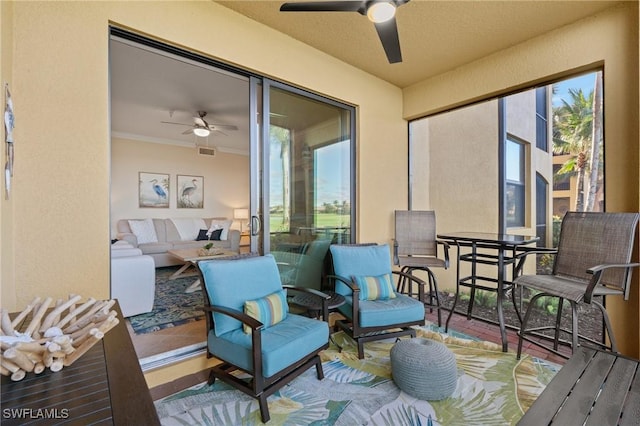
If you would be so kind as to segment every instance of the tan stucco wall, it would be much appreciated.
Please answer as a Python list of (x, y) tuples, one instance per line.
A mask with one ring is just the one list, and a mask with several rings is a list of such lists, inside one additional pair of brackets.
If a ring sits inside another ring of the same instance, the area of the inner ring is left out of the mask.
[[(249, 203), (249, 156), (227, 153), (220, 150), (212, 157), (198, 155), (195, 147), (185, 147), (124, 139), (113, 138), (111, 149), (111, 238), (116, 238), (117, 221), (121, 219), (194, 217), (199, 218), (222, 217), (233, 218), (233, 209), (247, 207)], [(169, 208), (139, 208), (137, 183), (140, 172), (164, 173), (169, 175)], [(176, 182), (177, 175), (202, 176), (203, 180), (204, 207), (201, 209), (177, 208), (177, 199), (179, 192)]]
[[(406, 177), (402, 172), (392, 178), (380, 172), (380, 153), (384, 153), (385, 170), (402, 170), (406, 168), (407, 125), (401, 114), (402, 96), (401, 90), (209, 1), (196, 2), (12, 2), (14, 23), (2, 13), (3, 27), (13, 28), (13, 89), (17, 121), (16, 136), (21, 144), (17, 154), (13, 197), (9, 206), (3, 199), (2, 234), (3, 275), (3, 305), (12, 310), (20, 308), (35, 296), (65, 297), (70, 293), (103, 298), (109, 297), (109, 229), (110, 149), (108, 59), (108, 26), (111, 22), (259, 72), (358, 106), (358, 197), (360, 240), (387, 242), (392, 233), (390, 212), (393, 206), (406, 206)], [(193, 372), (194, 362), (174, 370), (180, 375)], [(6, 228), (16, 233), (15, 240), (5, 243)], [(15, 210), (14, 217), (3, 213), (7, 205)], [(168, 380), (166, 375), (156, 373), (155, 377)]]
[[(0, 305), (5, 306), (14, 306), (16, 302), (16, 296), (14, 280), (14, 248), (13, 219), (14, 203), (12, 198), (5, 199), (5, 176), (4, 172), (5, 162), (5, 149), (4, 145), (5, 137), (5, 126), (0, 123), (0, 140), (3, 146), (1, 167), (2, 173), (0, 180), (2, 184), (2, 192), (0, 206), (0, 283), (2, 283), (0, 291)], [(9, 2), (0, 2), (0, 76), (2, 99), (2, 110), (4, 115), (5, 96), (4, 89), (6, 83), (12, 88), (13, 46), (14, 39), (12, 30), (13, 20), (13, 4)]]
[[(423, 116), (481, 99), (509, 92), (600, 65), (604, 65), (605, 161), (606, 207), (608, 211), (638, 211), (640, 207), (639, 119), (638, 2), (628, 3), (553, 31), (531, 40), (415, 85), (404, 90), (404, 117), (409, 118)], [(608, 307), (622, 351), (636, 357), (640, 350), (640, 322), (638, 284), (640, 273), (636, 272), (630, 301), (626, 303), (616, 299), (608, 300)], [(438, 228), (444, 231), (481, 224), (485, 214), (495, 215), (495, 205), (490, 213), (475, 193), (467, 188), (440, 201), (449, 210), (462, 199), (473, 208), (461, 209), (453, 216), (443, 218), (438, 214)], [(478, 151), (471, 149), (455, 153), (459, 161), (466, 161), (474, 169), (482, 166), (482, 158), (476, 158)], [(494, 199), (495, 179), (493, 175), (491, 182), (477, 182), (479, 188), (484, 188), (488, 197)], [(498, 153), (490, 140), (479, 152), (488, 150)], [(470, 175), (456, 178), (461, 182), (469, 182)], [(431, 160), (431, 167), (442, 162), (439, 157)], [(432, 169), (432, 179), (438, 179), (438, 170)], [(432, 180), (431, 193), (432, 201), (434, 196), (434, 180)], [(487, 168), (487, 175), (495, 174), (495, 170)], [(447, 152), (443, 160), (454, 155)], [(484, 229), (491, 230), (492, 223)]]

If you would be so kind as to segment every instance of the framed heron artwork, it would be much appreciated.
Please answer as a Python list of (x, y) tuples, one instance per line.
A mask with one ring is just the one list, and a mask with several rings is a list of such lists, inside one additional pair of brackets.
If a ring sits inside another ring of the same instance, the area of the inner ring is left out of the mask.
[(170, 180), (170, 174), (139, 172), (139, 208), (169, 208)]
[(177, 208), (203, 208), (204, 204), (204, 178), (201, 176), (177, 175)]

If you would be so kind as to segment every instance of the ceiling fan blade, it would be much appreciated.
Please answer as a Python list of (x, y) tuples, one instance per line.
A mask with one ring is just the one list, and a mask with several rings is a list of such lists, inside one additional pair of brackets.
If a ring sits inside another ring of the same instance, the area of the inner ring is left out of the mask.
[(280, 6), (280, 11), (285, 12), (314, 12), (318, 11), (325, 12), (329, 12), (333, 11), (340, 12), (351, 12), (349, 11), (364, 13), (366, 1), (322, 1), (320, 2), (301, 2), (285, 3)]
[(209, 124), (208, 127), (211, 130), (218, 130), (216, 131), (225, 130), (230, 130), (234, 131), (238, 130), (238, 127), (234, 125), (218, 124)]
[(185, 126), (192, 127), (192, 125), (191, 124), (187, 124), (181, 123), (171, 122), (161, 121), (161, 123), (165, 124), (169, 124)]
[(194, 121), (194, 123), (198, 126), (203, 127), (207, 127), (207, 124), (205, 120), (201, 117), (193, 117)]
[(380, 39), (388, 59), (389, 63), (395, 63), (402, 62), (402, 58), (397, 27), (396, 21), (395, 17), (390, 20), (382, 23), (376, 23), (375, 26)]
[(193, 133), (193, 129), (189, 129), (183, 132), (181, 133), (185, 135), (187, 134), (191, 134)]

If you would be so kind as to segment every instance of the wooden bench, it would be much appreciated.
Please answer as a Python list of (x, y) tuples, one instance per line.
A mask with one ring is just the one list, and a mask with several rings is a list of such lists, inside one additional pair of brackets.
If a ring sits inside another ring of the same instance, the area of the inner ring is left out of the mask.
[(547, 425), (551, 423), (559, 425), (638, 425), (640, 417), (640, 374), (639, 361), (613, 353), (587, 347), (581, 345), (552, 380), (519, 422), (519, 426), (534, 425)]

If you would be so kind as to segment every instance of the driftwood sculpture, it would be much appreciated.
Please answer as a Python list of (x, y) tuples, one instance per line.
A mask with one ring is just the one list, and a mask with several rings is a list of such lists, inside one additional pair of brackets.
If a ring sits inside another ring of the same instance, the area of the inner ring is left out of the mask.
[[(115, 301), (96, 301), (93, 297), (78, 305), (82, 296), (70, 295), (67, 301), (60, 299), (52, 306), (53, 300), (47, 297), (43, 302), (38, 296), (30, 303), (12, 321), (7, 310), (0, 308), (0, 374), (11, 377), (14, 381), (22, 380), (27, 373), (41, 374), (47, 367), (54, 373), (72, 364), (103, 338), (104, 334), (120, 322), (115, 311), (111, 309)], [(26, 327), (21, 323), (32, 313), (31, 321)], [(15, 330), (20, 326), (24, 331)]]

